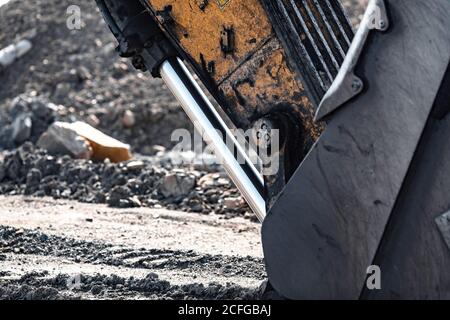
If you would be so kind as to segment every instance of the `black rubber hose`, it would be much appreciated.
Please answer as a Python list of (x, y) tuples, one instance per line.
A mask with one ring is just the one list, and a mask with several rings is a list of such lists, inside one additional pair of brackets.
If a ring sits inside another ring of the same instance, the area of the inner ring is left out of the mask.
[(95, 0), (105, 20), (111, 31), (117, 39), (123, 36), (122, 32), (114, 19), (111, 14), (111, 13), (104, 0)]

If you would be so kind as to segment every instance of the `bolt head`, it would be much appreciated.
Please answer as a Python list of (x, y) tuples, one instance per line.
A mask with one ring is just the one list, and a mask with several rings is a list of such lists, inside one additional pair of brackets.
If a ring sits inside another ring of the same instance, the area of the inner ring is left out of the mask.
[(363, 85), (362, 81), (359, 79), (354, 79), (352, 84), (352, 88), (354, 92), (356, 92), (360, 91)]

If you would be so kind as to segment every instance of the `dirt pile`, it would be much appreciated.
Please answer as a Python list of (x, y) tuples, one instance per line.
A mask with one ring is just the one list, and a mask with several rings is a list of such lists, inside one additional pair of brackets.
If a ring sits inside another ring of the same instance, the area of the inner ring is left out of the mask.
[(147, 158), (116, 164), (108, 162), (96, 162), (84, 160), (75, 160), (67, 156), (58, 157), (49, 155), (46, 151), (36, 148), (32, 143), (28, 142), (19, 148), (4, 154), (4, 158), (0, 162), (0, 194), (11, 195), (25, 194), (39, 197), (50, 196), (56, 199), (68, 199), (91, 203), (107, 203), (111, 206), (123, 208), (136, 207), (163, 207), (206, 214), (212, 213), (228, 216), (244, 215), (253, 218), (237, 190), (223, 172), (217, 172), (218, 168), (213, 166), (207, 172), (204, 165), (181, 168), (172, 165), (167, 155), (163, 153), (154, 158)]
[[(139, 73), (130, 66), (128, 61), (120, 59), (115, 51), (116, 43), (100, 16), (94, 1), (79, 1), (36, 0), (32, 2), (14, 1), (0, 8), (0, 30), (9, 30), (0, 34), (0, 49), (31, 33), (35, 34), (32, 38), (33, 47), (30, 52), (0, 74), (0, 109), (9, 109), (13, 99), (24, 93), (33, 96), (41, 96), (65, 110), (65, 119), (87, 121), (113, 137), (131, 144), (133, 151), (145, 154), (152, 153), (152, 146), (156, 144), (167, 146), (171, 146), (170, 136), (173, 130), (179, 128), (191, 128), (189, 121), (170, 93), (166, 89), (161, 81), (152, 79), (146, 74)], [(77, 5), (81, 8), (82, 25), (80, 30), (68, 30), (66, 23), (68, 16), (66, 12), (69, 5)]]

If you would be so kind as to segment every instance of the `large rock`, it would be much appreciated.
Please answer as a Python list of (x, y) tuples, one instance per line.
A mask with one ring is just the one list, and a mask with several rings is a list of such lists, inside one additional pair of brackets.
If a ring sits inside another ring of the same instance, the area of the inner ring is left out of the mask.
[(29, 139), (31, 135), (32, 131), (32, 120), (30, 115), (28, 114), (22, 114), (17, 117), (12, 124), (12, 140), (17, 144), (21, 144)]
[(108, 205), (112, 207), (122, 208), (126, 208), (141, 207), (142, 205), (140, 201), (137, 196), (133, 196), (131, 191), (128, 187), (124, 186), (115, 186), (111, 191), (109, 196), (107, 200)]
[(13, 99), (8, 108), (11, 123), (2, 123), (3, 129), (0, 134), (2, 135), (6, 135), (5, 138), (10, 139), (10, 144), (0, 140), (0, 144), (4, 147), (9, 148), (22, 145), (24, 142), (29, 141), (36, 143), (40, 137), (49, 127), (55, 120), (57, 116), (57, 107), (42, 96), (36, 96), (23, 94)]
[(245, 203), (241, 197), (228, 197), (224, 199), (223, 200), (223, 204), (229, 209), (236, 209), (243, 208), (245, 205)]
[(182, 197), (186, 196), (195, 188), (196, 184), (196, 180), (195, 176), (181, 172), (176, 172), (168, 174), (164, 177), (162, 185), (160, 189), (161, 194), (166, 198), (173, 197)]
[(50, 154), (59, 155), (69, 155), (78, 159), (90, 159), (93, 154), (92, 148), (88, 141), (77, 133), (77, 131), (73, 128), (72, 124), (60, 122), (55, 122), (39, 139), (37, 143), (38, 147), (47, 150)]
[(18, 151), (17, 153), (10, 154), (5, 157), (4, 162), (5, 173), (5, 177), (13, 181), (16, 181), (21, 179), (21, 172), (23, 164), (23, 161)]

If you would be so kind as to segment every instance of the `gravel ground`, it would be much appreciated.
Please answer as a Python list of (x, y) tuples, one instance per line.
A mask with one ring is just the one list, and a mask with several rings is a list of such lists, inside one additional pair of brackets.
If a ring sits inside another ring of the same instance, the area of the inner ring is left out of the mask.
[[(0, 299), (253, 299), (259, 297), (259, 286), (265, 278), (258, 225), (236, 190), (219, 167), (202, 165), (178, 166), (173, 163), (173, 158), (194, 156), (168, 152), (173, 145), (169, 137), (175, 128), (193, 129), (187, 118), (162, 83), (134, 70), (127, 61), (119, 59), (114, 51), (115, 42), (99, 15), (93, 1), (65, 1), (47, 0), (23, 1), (14, 0), (0, 8), (0, 49), (23, 37), (32, 39), (33, 50), (0, 75), (0, 151), (0, 184)], [(81, 120), (130, 145), (137, 156), (133, 161), (121, 164), (99, 163), (50, 155), (34, 146), (41, 133), (55, 120), (70, 121)], [(11, 122), (17, 114), (24, 112), (31, 115), (34, 124), (28, 144), (11, 142)], [(69, 31), (66, 26), (66, 8), (74, 3), (82, 8), (82, 30)], [(365, 0), (344, 0), (355, 27), (359, 22)]]
[(240, 218), (221, 220), (216, 216), (203, 216), (160, 209), (130, 209), (125, 211), (100, 205), (82, 204), (73, 201), (0, 196), (0, 299), (225, 299), (250, 299), (258, 297), (258, 288), (265, 276), (259, 239), (259, 229), (257, 225)]
[[(45, 151), (35, 148), (32, 143), (26, 143), (19, 148), (0, 155), (0, 194), (11, 195), (25, 194), (40, 197), (50, 196), (56, 199), (68, 199), (91, 203), (105, 203), (112, 207), (123, 208), (137, 207), (166, 208), (206, 214), (213, 213), (227, 218), (239, 215), (254, 220), (255, 218), (230, 180), (218, 166), (204, 166), (201, 162), (198, 166), (182, 167), (174, 166), (169, 153), (163, 153), (154, 157), (144, 157), (118, 164), (106, 162), (101, 163), (83, 160), (74, 160), (67, 156), (60, 157), (48, 155)], [(173, 157), (177, 159), (184, 155), (176, 153)]]

